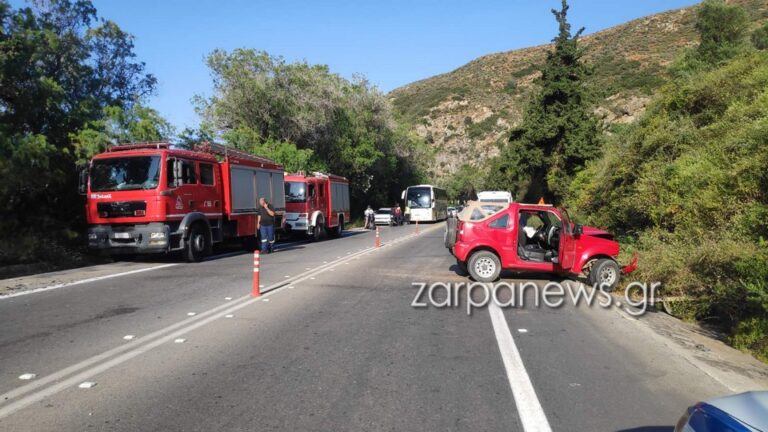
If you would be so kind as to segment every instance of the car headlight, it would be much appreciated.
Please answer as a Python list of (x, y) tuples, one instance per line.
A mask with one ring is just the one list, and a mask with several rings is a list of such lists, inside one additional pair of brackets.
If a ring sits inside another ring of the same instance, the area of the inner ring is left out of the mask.
[(150, 239), (164, 239), (166, 236), (164, 232), (152, 232), (150, 235)]

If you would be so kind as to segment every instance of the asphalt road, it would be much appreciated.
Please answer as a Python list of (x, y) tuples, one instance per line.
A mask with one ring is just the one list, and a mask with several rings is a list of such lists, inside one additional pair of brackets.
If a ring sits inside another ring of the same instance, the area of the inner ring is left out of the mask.
[[(417, 236), (412, 225), (382, 230), (383, 247), (375, 250), (373, 232), (351, 233), (341, 239), (290, 245), (262, 259), (261, 276), (266, 294), (251, 299), (252, 255), (226, 256), (195, 264), (181, 264), (0, 300), (0, 431), (347, 431), (434, 431), (438, 430), (505, 431), (669, 431), (686, 406), (729, 390), (637, 329), (637, 324), (612, 308), (558, 307), (481, 308), (468, 315), (464, 307), (412, 307), (418, 282), (467, 282), (442, 244), (443, 224), (423, 226)], [(18, 379), (24, 373), (36, 374), (31, 380)]]

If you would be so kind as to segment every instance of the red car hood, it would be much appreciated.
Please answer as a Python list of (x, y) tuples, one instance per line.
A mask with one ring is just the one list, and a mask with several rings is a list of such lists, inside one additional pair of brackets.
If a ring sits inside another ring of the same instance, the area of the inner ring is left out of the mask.
[(582, 226), (583, 231), (582, 231), (584, 235), (613, 239), (613, 235), (607, 231), (603, 230), (594, 227), (586, 226)]

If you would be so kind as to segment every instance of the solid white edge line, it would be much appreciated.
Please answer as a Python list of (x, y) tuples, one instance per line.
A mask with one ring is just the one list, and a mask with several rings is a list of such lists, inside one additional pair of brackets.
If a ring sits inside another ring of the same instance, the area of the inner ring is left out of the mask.
[(151, 267), (138, 269), (129, 271), (106, 275), (90, 278), (69, 282), (34, 289), (30, 290), (7, 294), (0, 294), (0, 300), (27, 295), (53, 290), (67, 287), (77, 285), (99, 281), (129, 275), (171, 267), (179, 265), (178, 263), (171, 263)]
[(516, 346), (507, 322), (502, 310), (495, 302), (491, 301), (488, 306), (489, 313), (495, 335), (511, 389), (519, 417), (525, 432), (551, 432), (551, 428), (536, 393)]

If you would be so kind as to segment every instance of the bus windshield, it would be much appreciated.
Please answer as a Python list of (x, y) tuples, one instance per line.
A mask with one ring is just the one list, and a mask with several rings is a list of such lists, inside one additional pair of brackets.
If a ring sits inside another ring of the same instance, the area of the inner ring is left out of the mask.
[(411, 208), (432, 208), (432, 199), (431, 188), (427, 187), (410, 187), (407, 191), (406, 201), (406, 205)]
[(285, 182), (285, 199), (287, 203), (291, 203), (306, 202), (306, 183), (302, 182)]
[(95, 192), (146, 189), (153, 189), (158, 186), (160, 173), (160, 156), (143, 156), (141, 157), (119, 157), (93, 160), (90, 175), (91, 191)]

